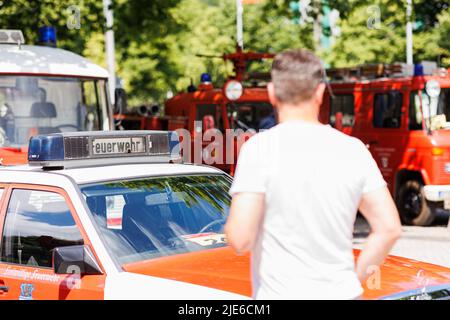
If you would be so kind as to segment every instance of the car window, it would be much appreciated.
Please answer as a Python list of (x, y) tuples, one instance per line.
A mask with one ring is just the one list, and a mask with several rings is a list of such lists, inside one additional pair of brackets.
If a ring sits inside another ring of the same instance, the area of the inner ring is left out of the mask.
[(227, 105), (227, 115), (230, 122), (231, 128), (235, 129), (252, 130), (256, 131), (269, 129), (276, 125), (276, 117), (274, 108), (269, 102), (233, 102)]
[(81, 186), (81, 191), (105, 242), (112, 255), (122, 264), (182, 253), (203, 250), (225, 246), (226, 242), (223, 229), (228, 212), (231, 199), (228, 193), (231, 182), (225, 175), (189, 175), (123, 180), (112, 182), (104, 182)]
[(401, 112), (403, 101), (403, 94), (398, 91), (391, 91), (387, 93), (381, 93), (375, 94), (374, 99), (374, 109), (373, 124), (375, 128), (400, 128), (401, 124)]
[(107, 118), (106, 82), (102, 80), (61, 77), (14, 76), (0, 76), (0, 147), (13, 147), (27, 145), (30, 137), (34, 135), (65, 132), (100, 130), (108, 125), (103, 121)]
[(19, 189), (15, 189), (12, 193), (7, 210), (3, 233), (1, 253), (1, 261), (4, 262), (37, 267), (52, 267), (52, 250), (57, 247), (76, 245), (83, 245), (82, 237), (71, 214), (64, 197), (57, 193), (45, 191)]
[(330, 97), (330, 124), (335, 128), (336, 120), (336, 114), (340, 112), (342, 115), (342, 127), (353, 127), (354, 123), (355, 116), (355, 112), (354, 95), (352, 94), (342, 94), (340, 95), (335, 95), (334, 97)]

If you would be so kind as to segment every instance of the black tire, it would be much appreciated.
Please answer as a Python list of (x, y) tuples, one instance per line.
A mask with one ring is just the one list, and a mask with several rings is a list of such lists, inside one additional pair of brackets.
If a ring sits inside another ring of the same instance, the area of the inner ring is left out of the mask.
[(427, 202), (424, 194), (423, 183), (416, 180), (408, 180), (402, 184), (399, 189), (397, 199), (397, 205), (402, 223), (407, 225), (420, 226), (428, 226), (432, 224), (435, 218), (435, 210)]

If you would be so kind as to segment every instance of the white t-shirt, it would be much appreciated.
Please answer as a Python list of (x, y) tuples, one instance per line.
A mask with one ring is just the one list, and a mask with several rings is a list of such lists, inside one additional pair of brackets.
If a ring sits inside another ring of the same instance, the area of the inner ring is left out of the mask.
[(253, 297), (257, 299), (352, 299), (361, 295), (363, 290), (356, 274), (352, 245), (354, 221), (363, 194), (387, 186), (371, 154), (360, 140), (341, 133), (329, 126), (298, 121), (292, 121), (280, 124), (249, 139), (241, 148), (234, 180), (230, 194), (245, 192), (265, 194), (266, 207), (264, 219), (252, 256)]

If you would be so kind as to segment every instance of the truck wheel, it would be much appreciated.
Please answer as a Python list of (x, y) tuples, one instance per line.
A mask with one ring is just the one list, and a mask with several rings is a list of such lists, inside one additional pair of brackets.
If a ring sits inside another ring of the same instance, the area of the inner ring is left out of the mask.
[(416, 180), (408, 180), (399, 189), (397, 200), (397, 205), (403, 224), (418, 226), (426, 226), (430, 225), (435, 219), (434, 208), (430, 207), (425, 198), (423, 187), (423, 184)]

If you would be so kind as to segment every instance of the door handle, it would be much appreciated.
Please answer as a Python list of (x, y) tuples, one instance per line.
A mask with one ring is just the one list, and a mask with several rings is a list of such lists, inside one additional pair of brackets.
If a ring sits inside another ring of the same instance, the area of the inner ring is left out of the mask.
[(0, 291), (2, 291), (6, 293), (9, 291), (9, 287), (4, 285), (0, 285)]

